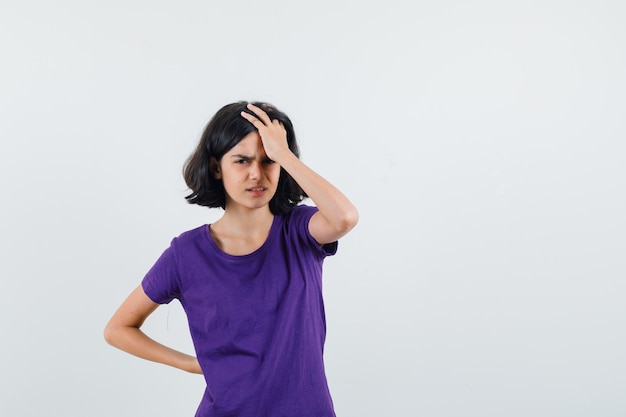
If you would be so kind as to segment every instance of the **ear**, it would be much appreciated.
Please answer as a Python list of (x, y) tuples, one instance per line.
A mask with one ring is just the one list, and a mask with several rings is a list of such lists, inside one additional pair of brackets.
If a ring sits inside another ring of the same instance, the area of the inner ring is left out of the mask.
[(218, 161), (213, 157), (211, 157), (209, 166), (210, 172), (213, 177), (218, 180), (222, 178), (221, 173), (220, 165)]

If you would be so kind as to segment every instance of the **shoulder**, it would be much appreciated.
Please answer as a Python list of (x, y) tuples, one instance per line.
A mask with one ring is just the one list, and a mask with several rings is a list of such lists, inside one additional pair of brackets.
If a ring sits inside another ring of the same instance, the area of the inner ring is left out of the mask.
[(313, 214), (315, 214), (318, 210), (318, 208), (314, 206), (310, 206), (305, 204), (300, 204), (293, 208), (291, 211), (284, 215), (288, 221), (309, 221)]
[(314, 214), (318, 211), (317, 207), (302, 204), (295, 207), (290, 211), (282, 216), (283, 220), (284, 227), (288, 229), (299, 230), (303, 232), (308, 230), (308, 225), (310, 220)]
[(284, 228), (287, 235), (294, 239), (294, 243), (302, 245), (309, 248), (322, 257), (335, 254), (337, 250), (337, 241), (326, 245), (320, 245), (312, 236), (309, 229), (309, 223), (313, 215), (319, 211), (317, 207), (304, 204), (300, 204), (294, 208), (284, 216)]
[(184, 232), (183, 232), (171, 240), (169, 249), (177, 259), (180, 256), (187, 258), (197, 252), (202, 250), (206, 247), (208, 230), (208, 226), (206, 224)]
[(207, 232), (208, 225), (204, 224), (206, 225), (199, 226), (193, 229), (188, 230), (183, 232), (174, 238), (173, 241), (179, 244), (183, 243), (182, 244), (196, 241), (205, 237), (205, 235)]

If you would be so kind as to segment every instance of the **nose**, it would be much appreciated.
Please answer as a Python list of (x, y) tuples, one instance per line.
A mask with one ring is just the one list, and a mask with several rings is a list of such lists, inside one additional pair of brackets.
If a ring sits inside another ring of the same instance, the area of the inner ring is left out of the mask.
[(255, 161), (250, 164), (249, 175), (250, 179), (253, 180), (257, 180), (261, 178), (262, 174), (262, 169), (261, 165), (259, 161)]

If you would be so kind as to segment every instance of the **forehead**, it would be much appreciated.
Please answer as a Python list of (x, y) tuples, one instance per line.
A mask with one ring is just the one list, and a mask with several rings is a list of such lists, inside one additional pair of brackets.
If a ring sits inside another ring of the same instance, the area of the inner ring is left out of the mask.
[(226, 155), (233, 154), (249, 155), (251, 156), (256, 154), (257, 152), (264, 153), (264, 151), (259, 133), (256, 131), (250, 133), (245, 136), (235, 145), (226, 153)]

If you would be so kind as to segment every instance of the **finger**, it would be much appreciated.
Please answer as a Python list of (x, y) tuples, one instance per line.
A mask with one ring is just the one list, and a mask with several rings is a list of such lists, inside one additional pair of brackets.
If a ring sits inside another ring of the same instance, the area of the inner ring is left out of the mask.
[(271, 124), (271, 120), (267, 113), (262, 109), (259, 107), (254, 105), (254, 104), (248, 103), (247, 108), (253, 112), (258, 118), (260, 120), (265, 124)]
[(263, 122), (253, 115), (244, 111), (240, 113), (243, 118), (247, 120), (254, 126), (258, 128), (259, 127), (264, 126)]

